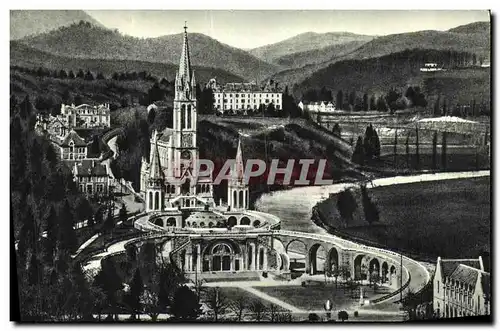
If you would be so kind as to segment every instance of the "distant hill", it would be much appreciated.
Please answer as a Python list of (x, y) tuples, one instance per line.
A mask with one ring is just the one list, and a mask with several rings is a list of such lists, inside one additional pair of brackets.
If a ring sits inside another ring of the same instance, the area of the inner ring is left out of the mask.
[[(176, 71), (179, 66), (169, 63), (155, 63), (144, 61), (122, 60), (111, 60), (72, 58), (55, 55), (31, 48), (17, 41), (10, 41), (10, 62), (11, 66), (17, 66), (29, 68), (35, 68), (42, 67), (53, 70), (72, 70), (76, 73), (79, 69), (88, 70), (94, 73), (100, 72), (107, 76), (111, 76), (114, 72), (121, 73), (121, 72), (146, 71), (159, 78), (165, 78), (170, 81), (174, 80)], [(222, 82), (241, 82), (245, 79), (220, 69), (196, 66), (194, 68), (197, 81), (201, 83), (215, 76)]]
[(13, 40), (23, 38), (27, 36), (40, 34), (57, 29), (62, 26), (67, 26), (80, 21), (87, 21), (96, 26), (102, 26), (101, 24), (85, 12), (81, 10), (10, 10), (10, 39)]
[(259, 58), (270, 63), (276, 63), (276, 60), (284, 56), (290, 55), (294, 53), (304, 52), (312, 50), (319, 49), (334, 45), (338, 45), (355, 41), (362, 41), (366, 42), (371, 40), (375, 37), (364, 35), (358, 35), (353, 33), (345, 32), (316, 33), (312, 32), (307, 32), (279, 42), (255, 48), (249, 51), (250, 53)]
[(490, 33), (491, 26), (489, 21), (480, 21), (480, 22), (476, 22), (464, 25), (459, 26), (448, 30), (448, 32), (461, 33), (468, 33), (466, 34), (475, 33)]
[(448, 104), (459, 102), (468, 102), (475, 98), (477, 102), (484, 101), (489, 102), (490, 96), (490, 70), (481, 68), (457, 69), (434, 73), (422, 73), (419, 69), (426, 62), (447, 62), (448, 51), (413, 49), (387, 55), (381, 57), (362, 60), (346, 60), (334, 63), (316, 72), (293, 89), (296, 96), (310, 88), (319, 89), (324, 86), (334, 91), (342, 90), (346, 93), (353, 91), (377, 95), (385, 94), (392, 88), (405, 91), (408, 85), (421, 86), (428, 100), (436, 98), (440, 95), (448, 100)]
[[(76, 24), (66, 27), (62, 27), (57, 30), (31, 37), (23, 38), (21, 42), (36, 49), (57, 55), (74, 58), (83, 58), (146, 61), (148, 62), (177, 64), (179, 60), (183, 41), (182, 34), (171, 35), (154, 38), (137, 38), (120, 34), (119, 32), (87, 24)], [(189, 39), (192, 63), (198, 66), (211, 67), (225, 70), (248, 80), (262, 80), (277, 70), (275, 66), (258, 59), (244, 51), (221, 43), (203, 34), (191, 33)]]
[(311, 50), (289, 54), (290, 55), (285, 55), (275, 59), (275, 63), (281, 66), (291, 68), (299, 68), (311, 64), (319, 64), (327, 62), (339, 57), (344, 56), (356, 50), (366, 43), (365, 41), (353, 41), (344, 43)]
[[(274, 74), (272, 78), (287, 85), (292, 85), (300, 82), (306, 79), (317, 71), (322, 69), (336, 62), (346, 60), (358, 60), (381, 57), (387, 55), (404, 51), (406, 49), (412, 49), (417, 47), (423, 49), (447, 50), (464, 51), (474, 53), (479, 57), (489, 58), (491, 46), (490, 35), (489, 29), (484, 29), (484, 24), (474, 24), (456, 28), (460, 31), (465, 31), (469, 29), (475, 33), (439, 31), (422, 31), (409, 33), (397, 34), (379, 37), (364, 44), (355, 50), (336, 57), (321, 63), (316, 63), (308, 64), (302, 67), (284, 70)], [(483, 29), (479, 29), (478, 26), (483, 26)]]

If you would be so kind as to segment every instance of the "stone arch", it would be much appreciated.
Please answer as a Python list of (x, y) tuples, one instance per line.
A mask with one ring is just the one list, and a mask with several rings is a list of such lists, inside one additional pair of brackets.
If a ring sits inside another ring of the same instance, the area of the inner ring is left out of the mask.
[(356, 256), (354, 260), (354, 279), (357, 280), (361, 280), (366, 279), (366, 270), (363, 270), (363, 260), (365, 257), (365, 255), (364, 254), (360, 254)]
[(190, 224), (192, 223), (188, 222), (185, 224), (189, 227), (192, 225)]
[(230, 216), (228, 219), (228, 226), (231, 227), (236, 226), (237, 224), (237, 220), (235, 216)]
[(176, 219), (173, 217), (169, 217), (167, 220), (166, 225), (169, 226), (176, 226)]
[(194, 228), (198, 228), (198, 226), (196, 222), (192, 222), (191, 227)]
[(377, 281), (380, 274), (380, 264), (379, 260), (375, 257), (374, 257), (370, 260), (369, 265), (369, 274), (368, 274), (370, 282), (372, 279)]
[(327, 267), (326, 269), (331, 272), (333, 273), (339, 270), (339, 255), (337, 249), (334, 247), (333, 247), (329, 250), (328, 255), (327, 263), (328, 261)]
[(259, 220), (255, 220), (253, 223), (253, 227), (258, 228), (260, 225), (260, 221)]
[(155, 219), (154, 219), (153, 223), (158, 226), (163, 227), (164, 225), (163, 219), (159, 217)]
[(391, 285), (395, 284), (396, 279), (397, 275), (397, 268), (393, 265), (392, 264), (389, 270), (389, 284)]
[(244, 216), (245, 217), (242, 217), (240, 221), (240, 225), (250, 225), (251, 223), (250, 219), (248, 217)]
[(388, 263), (385, 260), (382, 264), (382, 283), (388, 282), (387, 275), (389, 271)]
[[(205, 247), (201, 253), (203, 268), (204, 271), (222, 271), (239, 270), (241, 262), (240, 258), (241, 250), (239, 246), (231, 240), (225, 239), (216, 239), (218, 240), (213, 240)], [(215, 259), (214, 256), (218, 256)]]
[(203, 222), (204, 221), (200, 222), (200, 226), (199, 224), (200, 228), (204, 228), (205, 227), (205, 223)]
[(265, 258), (264, 249), (263, 247), (259, 247), (258, 255), (259, 257), (259, 264), (258, 268), (259, 270), (263, 270), (264, 268), (264, 260)]
[(308, 252), (309, 260), (309, 267), (311, 275), (323, 273), (325, 272), (325, 266), (327, 255), (327, 251), (322, 244), (318, 243), (312, 245)]
[(209, 228), (213, 228), (214, 227), (214, 223), (213, 222), (209, 222), (208, 226)]
[(306, 264), (307, 249), (307, 245), (302, 241), (298, 239), (294, 239), (289, 242), (285, 247), (286, 253), (289, 259), (289, 268), (292, 273), (301, 273), (305, 272)]

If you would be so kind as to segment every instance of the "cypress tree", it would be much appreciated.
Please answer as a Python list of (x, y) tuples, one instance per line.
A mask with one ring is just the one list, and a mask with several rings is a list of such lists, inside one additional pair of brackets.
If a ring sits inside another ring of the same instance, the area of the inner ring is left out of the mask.
[(141, 274), (139, 268), (136, 268), (132, 281), (130, 285), (129, 302), (130, 307), (133, 309), (134, 313), (136, 313), (140, 312), (141, 308), (140, 298), (142, 294), (144, 291), (144, 285)]
[(365, 160), (369, 161), (373, 158), (374, 154), (373, 137), (373, 129), (371, 125), (371, 123), (366, 129), (363, 141), (363, 145), (365, 154)]
[(416, 127), (416, 132), (415, 130), (416, 135), (415, 148), (416, 146), (415, 156), (416, 158), (415, 163), (417, 171), (419, 168), (420, 170), (420, 163), (419, 146), (419, 133), (418, 124)]
[(59, 214), (58, 221), (59, 219), (59, 228), (58, 239), (59, 249), (67, 253), (71, 253), (75, 250), (76, 246), (76, 234), (74, 228), (74, 216), (71, 208), (67, 199), (66, 201), (65, 199), (62, 209)]
[(372, 135), (373, 143), (373, 151), (375, 159), (380, 157), (380, 140), (376, 130), (374, 128), (373, 130), (373, 137)]
[(359, 165), (364, 165), (365, 163), (365, 152), (364, 147), (363, 140), (361, 136), (359, 136), (354, 150), (353, 152), (352, 159), (353, 162)]
[(433, 144), (432, 159), (432, 167), (433, 169), (437, 169), (437, 140), (438, 136), (437, 131), (435, 131), (433, 137), (432, 146)]
[(447, 167), (447, 157), (446, 153), (447, 143), (447, 132), (443, 132), (442, 135), (442, 148), (441, 157), (442, 169), (446, 169)]
[(394, 156), (394, 164), (396, 168), (397, 166), (397, 154), (398, 156), (397, 150), (397, 146), (398, 142), (397, 137), (397, 128), (395, 129), (394, 144), (394, 148), (393, 152)]
[(409, 133), (408, 133), (405, 144), (406, 150), (406, 162), (407, 168), (410, 168), (410, 159), (409, 142)]

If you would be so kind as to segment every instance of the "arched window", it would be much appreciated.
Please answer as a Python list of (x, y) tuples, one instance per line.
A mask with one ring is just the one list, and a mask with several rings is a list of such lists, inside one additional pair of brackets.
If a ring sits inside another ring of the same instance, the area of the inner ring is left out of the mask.
[(239, 202), (238, 204), (239, 208), (244, 208), (244, 202), (243, 191), (239, 191)]
[(200, 223), (200, 228), (204, 228), (205, 227), (205, 223), (203, 222)]
[(154, 205), (154, 209), (157, 210), (159, 209), (159, 192), (155, 192), (155, 198)]
[(185, 105), (181, 105), (181, 129), (184, 129), (185, 128), (186, 120), (186, 110)]
[(260, 226), (260, 221), (259, 220), (255, 220), (253, 223), (253, 226), (256, 228)]
[(190, 129), (191, 127), (191, 117), (192, 109), (191, 105), (188, 105), (187, 108), (187, 128)]
[(233, 191), (233, 198), (232, 205), (235, 207), (237, 207), (237, 192), (235, 191)]
[(175, 218), (171, 217), (167, 219), (166, 225), (169, 226), (176, 226), (176, 222)]
[(231, 262), (232, 250), (230, 246), (226, 244), (223, 243), (215, 245), (212, 249), (212, 271), (227, 271), (231, 270)]
[(151, 192), (149, 192), (149, 209), (152, 210), (153, 208), (153, 193)]

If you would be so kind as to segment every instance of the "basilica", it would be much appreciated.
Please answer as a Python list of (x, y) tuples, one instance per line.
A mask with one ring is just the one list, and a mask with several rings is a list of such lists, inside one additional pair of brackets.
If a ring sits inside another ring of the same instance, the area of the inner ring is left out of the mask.
[[(175, 96), (173, 106), (173, 128), (167, 128), (160, 132), (153, 132), (152, 136), (149, 160), (143, 158), (141, 166), (141, 176), (140, 189), (146, 203), (146, 212), (172, 212), (172, 216), (178, 217), (181, 210), (216, 207), (213, 197), (213, 182), (212, 175), (203, 176), (199, 170), (198, 164), (199, 154), (197, 143), (197, 102), (195, 74), (191, 67), (187, 30), (185, 26), (183, 45), (179, 67), (175, 80)], [(243, 180), (241, 143), (238, 143), (237, 159), (232, 170), (232, 175), (228, 187), (228, 209), (247, 209), (249, 198), (248, 189)]]

